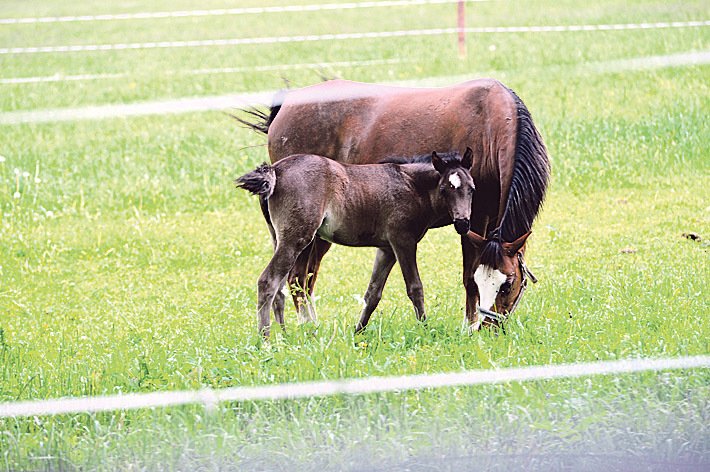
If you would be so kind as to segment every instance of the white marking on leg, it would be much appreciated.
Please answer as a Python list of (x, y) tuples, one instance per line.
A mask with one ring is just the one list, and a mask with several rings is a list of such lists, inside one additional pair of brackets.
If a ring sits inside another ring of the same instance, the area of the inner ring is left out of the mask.
[(461, 185), (461, 180), (458, 174), (454, 173), (450, 175), (449, 180), (449, 181), (453, 188), (458, 189)]
[(316, 322), (317, 320), (317, 314), (315, 306), (315, 301), (311, 299), (313, 297), (309, 297), (307, 303), (307, 307), (309, 319), (310, 322)]
[(474, 274), (474, 280), (477, 285), (480, 297), (479, 306), (484, 309), (490, 310), (493, 306), (499, 290), (502, 284), (506, 281), (507, 277), (501, 271), (485, 265), (479, 265)]
[(305, 302), (301, 303), (301, 304), (297, 313), (298, 319), (298, 324), (303, 324), (309, 321), (310, 321), (310, 317), (309, 310), (306, 303)]

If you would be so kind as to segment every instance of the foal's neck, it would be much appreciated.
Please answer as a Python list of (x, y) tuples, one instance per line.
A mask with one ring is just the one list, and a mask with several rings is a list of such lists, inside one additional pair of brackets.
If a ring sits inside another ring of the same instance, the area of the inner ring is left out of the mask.
[(433, 220), (440, 218), (442, 214), (449, 214), (445, 204), (444, 199), (442, 198), (438, 188), (441, 175), (430, 165), (418, 164), (412, 173), (416, 188), (423, 200), (427, 200), (424, 203), (431, 213), (429, 217)]

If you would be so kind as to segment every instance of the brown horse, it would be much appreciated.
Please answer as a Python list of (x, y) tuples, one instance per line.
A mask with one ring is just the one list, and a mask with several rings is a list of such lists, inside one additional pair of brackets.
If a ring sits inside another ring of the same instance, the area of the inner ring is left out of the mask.
[[(523, 279), (526, 273), (522, 266), (525, 238), (511, 257), (504, 245), (514, 243), (529, 232), (542, 204), (549, 179), (549, 162), (546, 149), (527, 109), (515, 93), (496, 80), (481, 79), (443, 88), (404, 88), (335, 80), (277, 95), (268, 113), (255, 110), (248, 111), (255, 121), (237, 119), (255, 130), (268, 134), (268, 152), (273, 163), (298, 152), (323, 155), (342, 163), (365, 164), (384, 161), (393, 156), (421, 155), (432, 149), (460, 150), (470, 146), (475, 154), (471, 174), (477, 185), (471, 223), (472, 230), (479, 236), (477, 244), (469, 244), (470, 237), (462, 236), (463, 280), (466, 291), (466, 318), (473, 329), (478, 329), (491, 309), (503, 316), (514, 309), (525, 285)], [(317, 237), (296, 263), (289, 277), (291, 283), (305, 283), (306, 293), (312, 293), (321, 258), (331, 244)], [(506, 279), (493, 293), (495, 301), (491, 307), (479, 309), (480, 291), (475, 275), (481, 264), (504, 275)], [(305, 294), (296, 294), (293, 299), (298, 308), (303, 303)], [(505, 294), (500, 288), (509, 289)]]
[(464, 235), (468, 232), (474, 189), (470, 173), (473, 152), (468, 148), (463, 158), (456, 153), (432, 154), (430, 163), (359, 165), (344, 165), (324, 157), (313, 155), (293, 155), (270, 166), (265, 164), (237, 179), (237, 185), (259, 196), (267, 210), (265, 216), (275, 248), (274, 255), (258, 280), (258, 329), (265, 337), (269, 337), (271, 308), (276, 320), (283, 326), (283, 295), (280, 289), (302, 251), (317, 237), (329, 242), (349, 246), (372, 246), (378, 248), (370, 283), (364, 297), (365, 305), (356, 329), (362, 331), (379, 303), (384, 285), (396, 260), (399, 264), (418, 320), (425, 320), (423, 289), (416, 262), (417, 244), (429, 228), (443, 226), (453, 223), (458, 233)]

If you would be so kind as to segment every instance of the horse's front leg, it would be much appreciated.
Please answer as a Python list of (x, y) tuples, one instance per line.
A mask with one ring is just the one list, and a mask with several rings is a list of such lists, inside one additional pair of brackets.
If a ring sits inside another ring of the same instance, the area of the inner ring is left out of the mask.
[(418, 270), (416, 258), (416, 253), (417, 245), (415, 241), (408, 241), (406, 242), (401, 242), (393, 246), (394, 251), (397, 261), (400, 265), (405, 283), (408, 296), (413, 303), (417, 320), (422, 321), (426, 320), (424, 305), (423, 287)]
[(473, 266), (479, 257), (479, 252), (477, 248), (467, 240), (465, 235), (461, 237), (463, 261), (463, 282), (466, 296), (466, 300), (464, 322), (464, 329), (475, 330), (480, 330), (480, 323), (477, 319), (478, 289), (474, 279), (474, 268)]
[[(477, 308), (479, 297), (478, 288), (474, 280), (475, 266), (480, 257), (480, 250), (468, 241), (467, 237), (464, 234), (461, 239), (463, 262), (463, 280), (466, 296), (465, 314), (463, 322), (464, 328), (470, 331), (475, 331), (480, 330), (481, 323), (478, 319), (478, 312)], [(488, 224), (488, 218), (471, 220), (471, 230), (479, 234), (485, 235)]]
[(364, 297), (365, 305), (362, 311), (359, 321), (356, 326), (356, 333), (362, 331), (367, 325), (372, 314), (381, 300), (382, 292), (390, 272), (396, 261), (395, 255), (390, 248), (385, 249), (379, 248), (377, 250), (370, 282)]

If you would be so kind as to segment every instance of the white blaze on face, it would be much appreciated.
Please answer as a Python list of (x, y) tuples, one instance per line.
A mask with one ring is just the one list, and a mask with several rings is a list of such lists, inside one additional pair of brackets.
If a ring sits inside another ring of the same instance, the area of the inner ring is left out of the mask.
[(461, 180), (458, 174), (454, 173), (450, 175), (449, 180), (449, 181), (453, 188), (458, 189), (461, 185)]
[(477, 285), (479, 293), (479, 306), (484, 309), (489, 310), (493, 307), (496, 297), (501, 286), (507, 279), (506, 275), (500, 271), (485, 265), (479, 265), (474, 274), (474, 280)]

